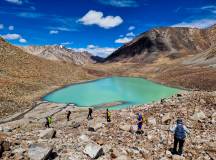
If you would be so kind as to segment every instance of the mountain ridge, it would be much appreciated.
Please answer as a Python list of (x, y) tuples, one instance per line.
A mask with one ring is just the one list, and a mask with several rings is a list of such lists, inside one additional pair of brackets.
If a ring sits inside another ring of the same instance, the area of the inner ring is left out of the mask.
[(31, 46), (19, 47), (28, 53), (38, 56), (42, 58), (49, 59), (49, 60), (58, 61), (69, 62), (73, 63), (77, 65), (84, 65), (89, 63), (93, 63), (97, 62), (92, 58), (93, 55), (87, 52), (77, 52), (71, 49), (65, 48), (64, 46), (60, 45), (53, 45), (37, 46), (33, 45)]
[(106, 58), (106, 62), (110, 62), (127, 61), (143, 63), (151, 63), (156, 60), (162, 55), (169, 57), (171, 59), (175, 59), (187, 56), (188, 55), (195, 55), (209, 49), (212, 45), (216, 44), (216, 36), (214, 36), (216, 33), (216, 25), (215, 25), (205, 29), (192, 28), (182, 27), (164, 27), (152, 29), (148, 31), (141, 34), (131, 41), (127, 43), (114, 52)]

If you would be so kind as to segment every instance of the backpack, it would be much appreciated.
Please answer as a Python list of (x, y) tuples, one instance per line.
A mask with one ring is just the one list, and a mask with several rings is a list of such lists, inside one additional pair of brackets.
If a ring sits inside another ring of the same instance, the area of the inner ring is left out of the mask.
[(48, 123), (51, 124), (52, 122), (52, 118), (50, 117), (48, 117)]
[(141, 121), (138, 123), (142, 124), (143, 122), (143, 117), (140, 113), (138, 116), (138, 121)]
[(184, 124), (177, 124), (175, 132), (175, 137), (181, 140), (185, 139), (186, 135), (183, 125)]
[(110, 118), (111, 116), (111, 114), (108, 110), (107, 116)]

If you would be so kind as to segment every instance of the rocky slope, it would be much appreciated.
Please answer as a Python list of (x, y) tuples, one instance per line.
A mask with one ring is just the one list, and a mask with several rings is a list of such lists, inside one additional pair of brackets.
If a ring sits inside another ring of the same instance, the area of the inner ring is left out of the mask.
[(70, 83), (82, 81), (83, 80), (92, 79), (96, 77), (93, 73), (89, 74), (88, 75), (88, 71), (76, 65), (67, 62), (63, 63), (58, 61), (52, 61), (48, 60), (29, 54), (25, 52), (19, 48), (11, 45), (1, 38), (0, 39), (0, 116), (9, 115), (18, 111), (22, 111), (26, 109), (31, 107), (31, 104), (35, 99), (40, 97), (44, 94), (54, 89)]
[[(148, 105), (142, 105), (135, 108), (119, 110), (120, 111), (111, 111), (111, 123), (107, 123), (105, 117), (105, 111), (102, 110), (94, 111), (93, 114), (94, 119), (89, 121), (86, 119), (87, 113), (87, 109), (78, 108), (72, 105), (68, 106), (63, 104), (55, 104), (42, 102), (38, 102), (37, 107), (33, 110), (25, 115), (22, 119), (8, 123), (0, 125), (0, 141), (1, 145), (4, 150), (3, 155), (3, 159), (41, 159), (46, 158), (64, 160), (66, 159), (81, 160), (79, 159), (88, 160), (95, 158), (102, 160), (116, 159), (117, 160), (135, 160), (139, 159), (152, 160), (214, 160), (216, 156), (216, 124), (216, 92), (185, 92), (169, 99)], [(189, 129), (191, 133), (186, 139), (183, 156), (172, 155), (169, 149), (173, 147), (173, 134), (169, 132), (169, 128), (174, 124), (177, 117), (183, 118), (186, 125)], [(143, 129), (144, 133), (140, 135), (136, 133), (136, 112), (142, 113), (147, 121), (144, 125)], [(43, 126), (45, 117), (49, 115), (53, 115), (53, 122), (51, 129), (47, 129)], [(66, 121), (66, 113), (69, 109), (72, 112), (70, 121)]]
[(183, 64), (188, 65), (200, 65), (207, 66), (216, 67), (216, 46), (213, 46), (203, 52), (200, 53), (196, 55), (192, 56), (188, 58), (183, 61)]
[(52, 45), (48, 46), (48, 45), (46, 46), (30, 46), (22, 47), (23, 50), (31, 54), (47, 59), (57, 61), (61, 61), (70, 62), (78, 65), (82, 65), (90, 63), (95, 63), (95, 60), (93, 60), (92, 56), (90, 53), (86, 52), (76, 52), (71, 49), (68, 49), (63, 46), (59, 46), (55, 45), (51, 46)]
[(189, 55), (195, 55), (208, 49), (209, 49), (216, 44), (216, 25), (206, 29), (186, 28), (170, 28), (172, 27), (153, 29), (140, 35), (130, 42), (126, 44), (120, 48), (112, 54), (106, 59), (108, 62), (123, 61), (127, 61), (143, 63), (151, 63), (161, 57), (167, 57), (171, 59), (171, 60), (180, 58), (185, 57)]

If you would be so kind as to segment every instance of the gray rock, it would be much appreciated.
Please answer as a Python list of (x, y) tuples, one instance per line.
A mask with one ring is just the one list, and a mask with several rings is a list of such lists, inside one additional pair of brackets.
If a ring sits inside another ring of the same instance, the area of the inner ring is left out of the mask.
[(148, 117), (147, 121), (149, 125), (155, 126), (157, 123), (155, 118), (153, 117)]
[(94, 121), (90, 121), (88, 125), (88, 130), (91, 131), (96, 131), (104, 126), (103, 125), (103, 124), (99, 122), (97, 123), (92, 122)]
[(2, 132), (7, 132), (5, 133), (9, 132), (12, 132), (13, 130), (13, 129), (7, 126), (8, 127), (1, 127)]
[(31, 145), (30, 146), (28, 151), (28, 155), (31, 160), (47, 160), (52, 152), (53, 149), (49, 147), (41, 145), (42, 144), (33, 144)]
[(138, 128), (137, 125), (131, 125), (130, 130), (128, 130), (132, 133), (135, 133), (136, 132)]
[(78, 122), (75, 122), (73, 121), (70, 126), (73, 128), (78, 128), (82, 125)]
[(104, 154), (103, 149), (102, 147), (98, 145), (93, 143), (88, 143), (90, 144), (87, 144), (84, 150), (84, 153), (90, 156), (91, 158), (96, 159), (102, 155)]
[(166, 113), (162, 118), (162, 123), (165, 124), (169, 124), (167, 123), (171, 122), (172, 118), (171, 113)]
[(216, 124), (216, 112), (214, 112), (211, 117), (212, 118), (211, 122), (212, 120), (212, 124)]
[(79, 138), (80, 141), (82, 142), (86, 142), (90, 141), (89, 137), (85, 135), (81, 135)]
[(12, 151), (12, 153), (17, 154), (20, 156), (24, 156), (23, 155), (25, 151), (23, 148), (20, 147)]
[(196, 121), (200, 121), (206, 118), (206, 114), (205, 116), (204, 112), (200, 111), (199, 112), (195, 112), (191, 118), (192, 120)]
[(48, 139), (55, 138), (56, 134), (56, 131), (52, 128), (47, 128), (49, 129), (41, 130), (39, 136), (39, 137), (44, 139)]
[(131, 125), (121, 125), (119, 126), (120, 130), (121, 130), (129, 132), (131, 129)]

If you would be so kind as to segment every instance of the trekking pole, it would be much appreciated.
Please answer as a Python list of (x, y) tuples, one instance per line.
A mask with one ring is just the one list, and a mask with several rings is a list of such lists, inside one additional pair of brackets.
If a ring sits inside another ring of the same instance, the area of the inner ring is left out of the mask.
[(192, 145), (193, 144), (194, 144), (190, 135), (189, 133), (188, 135)]

